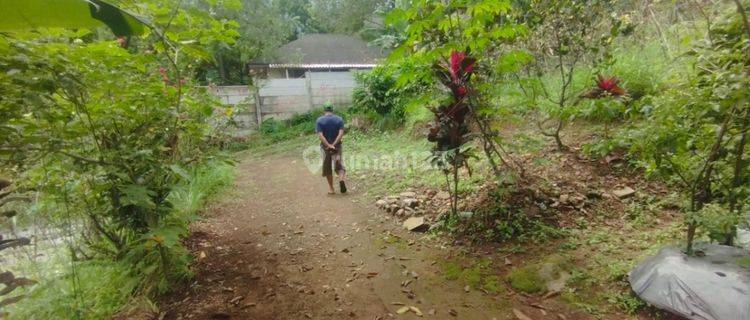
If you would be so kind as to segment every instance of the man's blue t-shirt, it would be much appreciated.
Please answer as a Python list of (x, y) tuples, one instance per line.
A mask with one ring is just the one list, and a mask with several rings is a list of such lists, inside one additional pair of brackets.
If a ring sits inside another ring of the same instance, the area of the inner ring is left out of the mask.
[[(316, 121), (316, 133), (322, 133), (328, 142), (331, 143), (335, 140), (338, 135), (339, 130), (344, 129), (344, 122), (342, 118), (336, 115), (331, 114), (320, 116)], [(341, 145), (341, 141), (335, 146), (337, 147)]]

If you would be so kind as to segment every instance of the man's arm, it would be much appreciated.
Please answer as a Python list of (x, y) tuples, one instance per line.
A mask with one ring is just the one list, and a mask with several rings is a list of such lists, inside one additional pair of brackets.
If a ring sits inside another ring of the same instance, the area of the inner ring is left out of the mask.
[(341, 129), (339, 129), (338, 134), (336, 138), (332, 144), (334, 146), (338, 144), (341, 140), (344, 134), (344, 132), (343, 128)]
[(335, 142), (333, 145), (329, 143), (325, 137), (322, 132), (318, 132), (318, 135), (321, 142), (328, 148), (333, 149), (335, 144)]

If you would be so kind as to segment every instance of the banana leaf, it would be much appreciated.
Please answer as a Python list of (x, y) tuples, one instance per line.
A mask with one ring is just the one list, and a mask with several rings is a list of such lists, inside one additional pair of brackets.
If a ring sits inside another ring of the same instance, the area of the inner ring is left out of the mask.
[(106, 26), (117, 36), (128, 36), (141, 34), (144, 30), (144, 21), (135, 15), (107, 2), (99, 0), (0, 0), (0, 12), (4, 13), (0, 21), (0, 32), (19, 30), (24, 30), (48, 27), (75, 28), (94, 28)]

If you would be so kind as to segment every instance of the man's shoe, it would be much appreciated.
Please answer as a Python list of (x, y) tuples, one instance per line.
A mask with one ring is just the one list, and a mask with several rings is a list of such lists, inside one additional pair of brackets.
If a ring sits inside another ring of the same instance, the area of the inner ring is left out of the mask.
[(340, 181), (339, 184), (340, 188), (340, 192), (342, 193), (346, 193), (347, 191), (346, 185), (344, 181)]

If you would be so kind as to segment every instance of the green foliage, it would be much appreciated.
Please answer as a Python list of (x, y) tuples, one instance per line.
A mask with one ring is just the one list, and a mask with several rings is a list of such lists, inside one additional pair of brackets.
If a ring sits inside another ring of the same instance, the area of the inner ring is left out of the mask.
[(295, 115), (285, 120), (278, 120), (274, 118), (265, 119), (260, 126), (260, 135), (253, 138), (253, 142), (254, 146), (265, 145), (302, 137), (314, 133), (316, 120), (323, 112), (319, 109), (315, 109), (305, 113)]
[[(353, 105), (349, 111), (350, 113), (362, 115), (381, 129), (393, 129), (407, 122), (407, 110), (412, 106), (421, 106), (430, 92), (429, 83), (421, 82), (411, 82), (400, 86), (397, 81), (402, 71), (400, 63), (391, 65), (378, 67), (369, 72), (356, 73), (357, 86), (353, 92)], [(410, 113), (415, 112), (410, 109)]]
[[(91, 28), (100, 27), (105, 25), (109, 27), (116, 36), (123, 36), (140, 35), (144, 30), (143, 24), (138, 18), (116, 6), (106, 2), (94, 0), (90, 1), (68, 0), (51, 2), (40, 0), (27, 0), (25, 1), (9, 1), (3, 4), (3, 8), (8, 13), (0, 23), (0, 31), (35, 29), (46, 27), (85, 28)], [(91, 8), (97, 8), (96, 12)]]
[(649, 100), (654, 104), (645, 111), (647, 121), (631, 129), (629, 134), (633, 139), (631, 151), (638, 155), (638, 162), (649, 174), (662, 176), (681, 185), (690, 201), (688, 220), (688, 252), (690, 252), (697, 228), (703, 227), (713, 239), (723, 239), (725, 243), (731, 243), (738, 218), (746, 205), (748, 176), (747, 163), (747, 133), (750, 126), (750, 107), (747, 100), (750, 78), (746, 73), (749, 63), (747, 48), (750, 37), (750, 29), (746, 28), (741, 15), (716, 8), (716, 19), (704, 38), (695, 42), (690, 52), (694, 59), (694, 68), (691, 73), (674, 80), (674, 84), (660, 95)]
[(147, 234), (129, 243), (129, 250), (121, 261), (98, 259), (72, 263), (65, 253), (50, 253), (55, 259), (50, 259), (42, 266), (34, 267), (41, 269), (37, 273), (46, 278), (27, 290), (28, 297), (8, 310), (11, 319), (83, 318), (88, 319), (109, 318), (143, 293), (160, 293), (174, 288), (193, 273), (187, 266), (191, 256), (180, 243), (180, 237), (187, 232), (187, 223), (197, 218), (196, 214), (208, 198), (233, 182), (234, 168), (225, 162), (214, 160), (199, 166), (185, 173), (185, 178), (173, 188), (167, 198), (173, 209), (163, 221), (160, 227), (154, 228)]
[(276, 49), (289, 41), (297, 33), (300, 22), (296, 16), (285, 15), (286, 8), (276, 5), (285, 1), (242, 0), (238, 1), (214, 1), (213, 5), (204, 1), (198, 1), (194, 6), (196, 11), (209, 12), (211, 19), (218, 21), (235, 21), (238, 36), (233, 43), (216, 43), (211, 46), (208, 51), (210, 58), (202, 62), (197, 73), (197, 78), (205, 84), (255, 84), (247, 69), (247, 64), (251, 61), (272, 58), (276, 53)]
[(622, 81), (622, 85), (627, 91), (631, 99), (637, 100), (645, 96), (658, 94), (665, 79), (673, 73), (682, 71), (685, 66), (679, 64), (685, 60), (670, 61), (668, 57), (664, 55), (662, 49), (657, 41), (650, 41), (644, 44), (629, 42), (625, 39), (623, 39), (624, 44), (614, 45), (611, 50), (612, 62), (606, 68), (606, 74), (616, 75)]
[(351, 0), (347, 1), (327, 0), (310, 0), (309, 12), (317, 28), (321, 31), (326, 33), (355, 34), (364, 28), (366, 24), (374, 18), (375, 11), (381, 6), (385, 5), (390, 1), (384, 0)]
[(733, 235), (735, 227), (741, 223), (743, 219), (741, 215), (736, 214), (721, 205), (717, 203), (710, 203), (703, 206), (700, 210), (688, 212), (686, 219), (691, 223), (700, 226), (706, 234), (710, 240), (720, 243), (726, 243), (727, 237)]
[(187, 175), (185, 180), (182, 181), (171, 190), (166, 200), (171, 204), (174, 211), (182, 215), (194, 215), (204, 206), (206, 198), (217, 193), (225, 187), (231, 184), (234, 179), (234, 168), (230, 163), (219, 160), (212, 160), (195, 168)]
[[(583, 100), (585, 87), (591, 88), (590, 84), (583, 87), (576, 86), (582, 81), (576, 81), (579, 76), (590, 77), (580, 71), (586, 61), (591, 61), (595, 69), (607, 63), (611, 55), (608, 49), (614, 38), (619, 35), (626, 26), (616, 13), (610, 13), (615, 2), (606, 0), (579, 1), (561, 0), (542, 0), (529, 2), (527, 10), (519, 12), (520, 17), (531, 27), (531, 31), (521, 42), (524, 48), (534, 59), (524, 56), (514, 59), (528, 64), (522, 68), (512, 64), (515, 76), (526, 98), (526, 104), (537, 107), (543, 116), (538, 126), (543, 135), (553, 138), (559, 151), (565, 148), (560, 133), (575, 112), (574, 108)], [(613, 109), (599, 106), (593, 107), (587, 114), (599, 117), (611, 117)], [(500, 67), (510, 64), (504, 61)], [(554, 76), (544, 77), (547, 73)]]
[[(4, 289), (0, 292), (0, 306), (4, 306), (16, 303), (20, 299), (25, 297), (17, 294), (17, 289), (36, 283), (34, 281), (22, 277), (18, 277), (12, 272), (4, 269), (0, 281)], [(11, 181), (0, 178), (0, 222), (4, 223), (17, 215), (17, 211), (13, 210), (14, 202), (23, 201), (27, 201), (27, 199), (10, 197), (11, 191), (9, 190), (12, 185)], [(16, 248), (23, 246), (29, 245), (31, 241), (30, 238), (13, 236), (9, 238), (0, 234), (0, 251)], [(4, 317), (5, 313), (0, 311), (0, 317)]]
[(368, 72), (356, 73), (357, 86), (353, 92), (353, 109), (367, 113), (373, 112), (381, 116), (392, 114), (397, 117), (403, 117), (405, 105), (403, 101), (407, 99), (405, 90), (396, 87), (396, 79), (390, 75), (385, 68), (380, 67)]
[(646, 302), (638, 298), (629, 292), (612, 292), (608, 294), (607, 299), (608, 302), (624, 312), (628, 314), (635, 314), (639, 310), (647, 306)]
[(201, 200), (218, 187), (209, 180), (227, 178), (226, 174), (211, 176), (208, 169), (194, 169), (216, 156), (218, 135), (211, 127), (228, 114), (211, 95), (195, 87), (189, 76), (207, 48), (218, 43), (231, 43), (236, 34), (231, 21), (215, 21), (208, 16), (179, 6), (165, 6), (165, 2), (147, 1), (129, 8), (148, 17), (155, 28), (144, 36), (116, 42), (107, 32), (51, 30), (45, 33), (3, 33), (0, 40), (0, 168), (13, 174), (17, 184), (13, 192), (20, 195), (33, 195), (34, 203), (23, 208), (23, 214), (37, 215), (32, 221), (62, 232), (75, 227), (76, 235), (68, 235), (69, 259), (85, 270), (94, 260), (102, 273), (119, 272), (128, 285), (115, 281), (115, 290), (122, 290), (119, 295), (106, 291), (113, 288), (86, 289), (102, 282), (89, 278), (82, 279), (75, 269), (64, 271), (31, 290), (32, 295), (46, 300), (57, 290), (66, 290), (64, 282), (72, 281), (72, 290), (64, 297), (88, 295), (90, 302), (53, 300), (50, 308), (61, 313), (74, 302), (73, 313), (82, 313), (91, 306), (94, 318), (100, 318), (99, 313), (109, 314), (132, 295), (163, 293), (190, 275), (188, 253), (181, 242)]
[(98, 261), (94, 260), (76, 264), (73, 270), (69, 270), (59, 277), (39, 284), (30, 291), (27, 298), (8, 309), (9, 319), (109, 319), (131, 300), (132, 294), (138, 285), (138, 277), (133, 274), (130, 266), (109, 261)]
[(461, 234), (472, 235), (472, 240), (478, 242), (521, 242), (532, 241), (538, 243), (544, 243), (556, 238), (566, 235), (566, 230), (555, 226), (551, 217), (547, 217), (545, 211), (541, 209), (543, 205), (531, 203), (514, 203), (515, 199), (524, 199), (521, 195), (515, 194), (509, 190), (503, 190), (499, 188), (490, 191), (490, 200), (482, 204), (471, 217), (464, 219), (455, 219), (448, 222), (448, 226), (456, 233)]
[(552, 255), (547, 257), (543, 260), (538, 262), (529, 264), (513, 269), (508, 275), (508, 280), (510, 284), (514, 289), (527, 293), (534, 293), (546, 291), (548, 283), (554, 281), (568, 281), (571, 279), (562, 278), (562, 273), (570, 273), (566, 271), (571, 269), (571, 263), (568, 258), (558, 255)]

